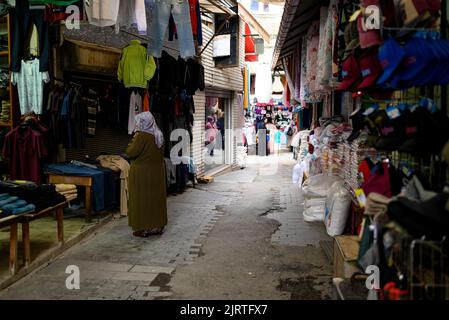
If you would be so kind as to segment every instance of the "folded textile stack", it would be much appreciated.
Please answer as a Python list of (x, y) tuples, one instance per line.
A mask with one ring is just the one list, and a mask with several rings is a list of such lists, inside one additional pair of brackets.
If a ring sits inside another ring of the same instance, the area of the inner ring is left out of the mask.
[(77, 199), (78, 197), (77, 191), (77, 187), (74, 185), (60, 184), (56, 184), (55, 187), (57, 192), (65, 197), (67, 201), (72, 201)]
[(7, 193), (2, 193), (0, 196), (0, 209), (2, 212), (1, 217), (6, 217), (12, 215), (16, 215), (33, 212), (36, 209), (34, 205), (30, 204), (16, 196), (12, 196)]
[(1, 109), (0, 120), (2, 122), (9, 122), (10, 120), (10, 102), (8, 101), (2, 101)]
[(65, 197), (56, 192), (54, 185), (41, 185), (39, 186), (31, 182), (8, 181), (6, 182), (0, 182), (0, 193), (6, 193), (25, 201), (29, 204), (34, 205), (37, 212), (66, 202)]
[(376, 216), (384, 215), (386, 214), (388, 209), (388, 205), (391, 201), (391, 199), (380, 194), (376, 193), (372, 192), (374, 193), (370, 193), (368, 197), (367, 197), (365, 214), (368, 215), (378, 217)]

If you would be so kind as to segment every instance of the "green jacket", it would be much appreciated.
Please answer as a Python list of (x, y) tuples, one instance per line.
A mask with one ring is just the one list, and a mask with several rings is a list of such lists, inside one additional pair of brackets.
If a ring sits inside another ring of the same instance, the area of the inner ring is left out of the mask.
[(123, 49), (117, 72), (118, 80), (123, 83), (126, 88), (147, 88), (147, 82), (153, 78), (156, 70), (156, 65), (152, 56), (148, 56), (146, 48), (142, 46), (140, 40), (132, 40), (129, 46), (128, 46)]

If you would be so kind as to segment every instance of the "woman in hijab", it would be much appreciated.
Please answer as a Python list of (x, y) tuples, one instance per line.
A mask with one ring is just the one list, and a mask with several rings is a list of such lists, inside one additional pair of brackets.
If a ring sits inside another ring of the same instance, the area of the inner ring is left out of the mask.
[(164, 167), (164, 138), (162, 132), (158, 127), (153, 116), (150, 112), (144, 112), (137, 115), (135, 119), (135, 135), (126, 152), (131, 160), (131, 166), (129, 180), (129, 225), (134, 231), (133, 235), (137, 237), (147, 237), (151, 235), (161, 235), (167, 222), (166, 183), (166, 177)]

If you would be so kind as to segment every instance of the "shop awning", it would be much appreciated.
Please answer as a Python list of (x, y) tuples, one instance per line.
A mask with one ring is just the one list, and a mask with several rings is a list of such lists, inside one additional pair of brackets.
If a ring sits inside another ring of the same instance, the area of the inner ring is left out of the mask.
[(245, 26), (245, 61), (250, 62), (254, 62), (258, 61), (258, 57), (256, 53), (254, 38), (251, 36), (252, 34), (250, 26), (246, 23)]
[(236, 2), (232, 0), (199, 0), (201, 9), (203, 11), (215, 14), (227, 14), (231, 16), (237, 15), (234, 11), (229, 8), (231, 8), (236, 6)]
[(284, 11), (273, 56), (272, 64), (272, 68), (282, 67), (282, 59), (287, 57), (293, 53), (301, 37), (305, 35), (312, 22), (320, 18), (320, 7), (329, 5), (329, 0), (292, 0), (285, 3)]

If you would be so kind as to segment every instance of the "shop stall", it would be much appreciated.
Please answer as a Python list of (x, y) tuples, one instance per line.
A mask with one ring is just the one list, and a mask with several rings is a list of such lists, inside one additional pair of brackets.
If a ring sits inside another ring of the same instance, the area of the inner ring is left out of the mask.
[[(22, 225), (24, 267), (30, 266), (30, 224), (55, 213), (59, 245), (64, 241), (63, 218), (71, 217), (71, 212), (82, 211), (88, 226), (93, 222), (93, 217), (117, 212), (126, 217), (128, 209), (128, 180), (130, 161), (124, 152), (134, 133), (134, 119), (137, 114), (147, 111), (152, 112), (165, 137), (164, 162), (168, 194), (181, 193), (195, 183), (198, 170), (192, 155), (195, 106), (194, 97), (197, 92), (205, 90), (205, 70), (197, 53), (202, 41), (202, 21), (199, 1), (186, 1), (181, 4), (189, 15), (189, 19), (179, 19), (178, 12), (168, 12), (166, 19), (169, 35), (167, 40), (159, 28), (148, 28), (163, 4), (140, 1), (111, 1), (117, 8), (107, 13), (94, 11), (89, 1), (40, 1), (18, 0), (1, 4), (5, 8), (0, 19), (0, 97), (1, 107), (0, 126), (1, 168), (2, 182), (0, 186), (0, 228), (10, 228), (10, 272), (15, 275), (17, 268), (17, 225)], [(180, 141), (173, 141), (172, 131), (182, 129), (189, 133), (190, 153), (183, 155), (181, 163), (172, 163), (171, 150)], [(102, 1), (92, 1), (100, 6)]]
[[(283, 19), (273, 62), (273, 68), (284, 68), (291, 78), (290, 90), (299, 103), (296, 109), (301, 122), (298, 126), (301, 131), (293, 138), (297, 163), (294, 169), (293, 181), (298, 185), (300, 194), (304, 201), (304, 220), (313, 223), (324, 223), (327, 232), (333, 239), (333, 247), (334, 281), (339, 298), (354, 297), (349, 288), (353, 285), (364, 286), (368, 275), (375, 278), (372, 287), (360, 291), (364, 298), (388, 300), (431, 299), (447, 299), (449, 291), (448, 249), (449, 215), (448, 173), (443, 150), (449, 139), (449, 121), (447, 107), (447, 89), (448, 81), (444, 65), (449, 55), (446, 26), (446, 1), (331, 1), (316, 2), (306, 1), (293, 1), (287, 5)], [(289, 5), (295, 13), (291, 15)]]

